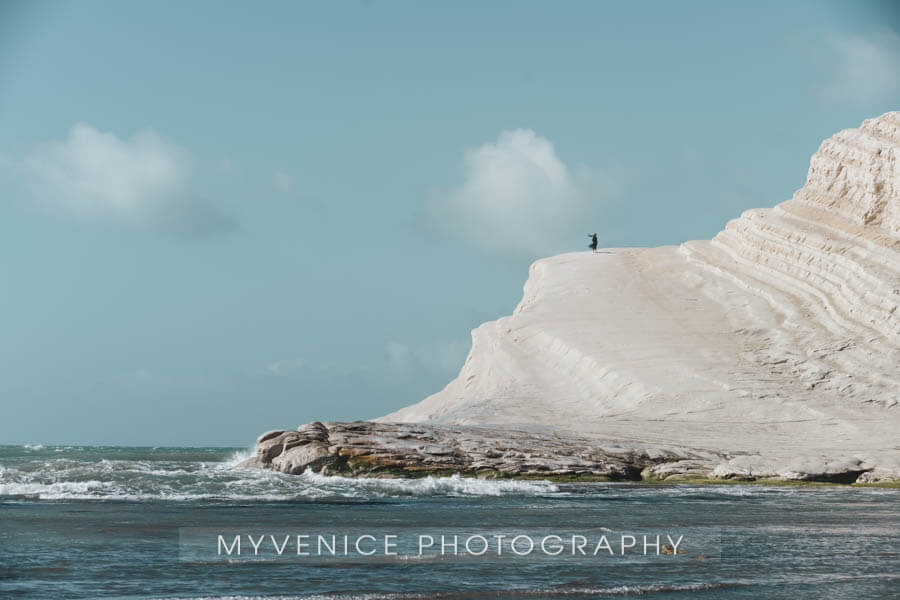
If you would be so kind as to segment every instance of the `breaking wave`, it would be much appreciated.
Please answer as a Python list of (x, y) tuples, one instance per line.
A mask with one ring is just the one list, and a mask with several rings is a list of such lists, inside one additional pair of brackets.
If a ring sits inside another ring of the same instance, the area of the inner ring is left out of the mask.
[[(440, 496), (452, 497), (553, 496), (559, 503), (575, 502), (586, 493), (604, 500), (655, 501), (662, 495), (688, 504), (742, 497), (801, 498), (812, 490), (798, 487), (745, 485), (667, 486), (620, 484), (558, 484), (537, 480), (482, 480), (458, 476), (405, 479), (356, 478), (320, 475), (309, 471), (299, 476), (240, 466), (255, 453), (248, 449), (201, 448), (139, 448), (35, 445), (31, 446), (0, 446), (0, 501), (22, 500), (197, 501), (267, 502), (304, 501), (361, 501), (392, 498)], [(818, 489), (818, 495), (871, 497), (895, 492), (876, 488), (836, 488)]]
[(0, 449), (0, 500), (108, 500), (131, 501), (163, 500), (176, 501), (272, 501), (361, 500), (384, 498), (426, 496), (531, 496), (558, 493), (557, 485), (543, 481), (492, 481), (471, 479), (458, 476), (415, 479), (360, 479), (316, 474), (309, 471), (299, 476), (287, 475), (264, 470), (241, 468), (240, 464), (254, 454), (251, 450), (195, 449), (142, 449), (67, 447), (20, 447)]

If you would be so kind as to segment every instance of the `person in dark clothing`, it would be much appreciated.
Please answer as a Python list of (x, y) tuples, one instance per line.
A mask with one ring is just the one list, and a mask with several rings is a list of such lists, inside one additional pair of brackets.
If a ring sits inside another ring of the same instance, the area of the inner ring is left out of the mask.
[(593, 252), (597, 252), (598, 242), (597, 233), (592, 233), (594, 234), (589, 234), (589, 237), (591, 237), (591, 242), (589, 246)]

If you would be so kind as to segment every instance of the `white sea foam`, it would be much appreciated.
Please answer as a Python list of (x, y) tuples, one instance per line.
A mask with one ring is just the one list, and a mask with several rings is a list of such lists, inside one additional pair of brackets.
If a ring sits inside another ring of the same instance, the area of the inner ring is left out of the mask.
[(221, 461), (128, 459), (110, 458), (95, 455), (89, 460), (77, 459), (70, 454), (52, 458), (21, 458), (13, 463), (0, 466), (0, 497), (25, 497), (46, 500), (85, 500), (254, 501), (273, 501), (382, 498), (414, 496), (534, 496), (559, 492), (559, 488), (552, 483), (539, 481), (492, 481), (453, 477), (413, 479), (363, 479), (320, 475), (310, 472), (295, 477), (266, 470), (235, 468), (253, 454), (251, 450), (243, 450)]
[[(526, 480), (482, 480), (458, 476), (405, 479), (354, 478), (322, 475), (308, 471), (300, 475), (288, 475), (268, 470), (237, 468), (240, 463), (253, 455), (249, 449), (222, 456), (221, 460), (206, 460), (203, 454), (131, 454), (132, 459), (115, 458), (126, 454), (106, 453), (99, 449), (62, 454), (24, 454), (12, 459), (4, 459), (0, 465), (0, 497), (23, 496), (47, 500), (88, 499), (106, 500), (233, 501), (303, 501), (441, 496), (462, 497), (538, 497), (553, 495), (560, 503), (580, 497), (572, 485)], [(770, 487), (750, 485), (662, 486), (650, 487), (600, 483), (586, 484), (599, 500), (663, 495), (688, 502), (702, 502), (711, 498), (791, 496), (813, 493), (811, 489), (785, 486)], [(897, 494), (896, 490), (872, 488), (816, 488), (816, 493), (866, 495)]]
[(224, 468), (235, 468), (243, 462), (252, 458), (256, 455), (255, 448), (250, 448), (238, 451), (222, 463), (217, 463)]
[(457, 474), (449, 477), (427, 477), (419, 479), (388, 479), (354, 478), (320, 475), (308, 470), (299, 477), (318, 488), (332, 491), (353, 493), (359, 491), (379, 496), (394, 495), (429, 496), (436, 495), (469, 496), (535, 495), (560, 492), (558, 486), (548, 481), (500, 480), (484, 480), (462, 477)]
[[(308, 471), (301, 475), (287, 475), (267, 470), (235, 468), (253, 454), (250, 450), (239, 451), (218, 461), (177, 459), (154, 460), (142, 457), (135, 460), (107, 458), (95, 450), (93, 456), (69, 453), (48, 458), (39, 455), (29, 458), (27, 454), (13, 461), (5, 460), (0, 465), (0, 497), (23, 496), (47, 500), (87, 499), (148, 501), (153, 500), (186, 501), (309, 501), (339, 499), (361, 500), (377, 498), (439, 496), (482, 497), (516, 496), (521, 497), (553, 495), (560, 501), (580, 496), (572, 493), (572, 486), (556, 484), (546, 481), (506, 480), (482, 480), (458, 476), (411, 479), (353, 478), (321, 475)], [(737, 485), (637, 487), (627, 485), (591, 484), (591, 493), (602, 499), (666, 495), (686, 501), (702, 501), (716, 497), (745, 496), (751, 497), (801, 494), (811, 491), (802, 488)], [(854, 496), (892, 494), (897, 491), (874, 488), (852, 488)], [(840, 488), (818, 489), (818, 493), (841, 494), (849, 490)]]
[(85, 498), (95, 497), (103, 491), (110, 488), (110, 483), (91, 479), (90, 481), (66, 481), (50, 483), (0, 483), (0, 497), (7, 496), (23, 496), (38, 497), (42, 499)]

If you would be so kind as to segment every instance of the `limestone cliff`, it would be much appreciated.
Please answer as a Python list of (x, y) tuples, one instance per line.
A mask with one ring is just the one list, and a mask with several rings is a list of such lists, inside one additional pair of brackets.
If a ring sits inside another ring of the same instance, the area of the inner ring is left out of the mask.
[(759, 456), (750, 462), (760, 471), (775, 474), (835, 460), (854, 459), (898, 473), (900, 436), (900, 237), (900, 112), (891, 112), (827, 139), (812, 158), (806, 184), (789, 200), (771, 209), (748, 210), (710, 241), (690, 241), (678, 247), (608, 250), (609, 254), (573, 253), (540, 260), (532, 266), (522, 301), (512, 315), (474, 329), (472, 349), (458, 377), (443, 390), (417, 404), (383, 417), (380, 421), (479, 424), (536, 423), (618, 439), (700, 445)]
[[(454, 446), (459, 466), (515, 473), (541, 471), (533, 466), (503, 467), (504, 452), (528, 455), (527, 445), (546, 446), (546, 438), (579, 440), (559, 452), (579, 460), (553, 463), (554, 472), (608, 474), (596, 463), (604, 447), (615, 446), (615, 473), (700, 474), (717, 477), (847, 480), (900, 479), (900, 192), (900, 112), (892, 112), (827, 139), (812, 158), (806, 184), (791, 199), (770, 209), (751, 209), (730, 223), (711, 241), (689, 241), (677, 247), (616, 249), (559, 255), (532, 264), (522, 300), (512, 315), (480, 326), (472, 332), (473, 346), (458, 377), (440, 392), (365, 427), (367, 441), (346, 452), (339, 443), (318, 441), (317, 460), (328, 462), (371, 454), (403, 469), (427, 457), (428, 439), (463, 435), (505, 448), (493, 461)], [(260, 445), (261, 463), (277, 469), (271, 440)], [(410, 430), (390, 423), (425, 424), (410, 435), (427, 438), (419, 444), (405, 442)], [(341, 424), (327, 424), (325, 437), (340, 437)], [(378, 470), (376, 460), (354, 471)], [(503, 432), (518, 431), (512, 444)], [(288, 471), (306, 468), (292, 461)]]

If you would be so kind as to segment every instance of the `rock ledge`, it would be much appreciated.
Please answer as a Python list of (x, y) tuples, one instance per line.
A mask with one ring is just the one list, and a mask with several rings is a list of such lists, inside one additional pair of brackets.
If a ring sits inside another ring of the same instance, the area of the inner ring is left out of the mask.
[(296, 430), (275, 430), (264, 433), (257, 441), (257, 455), (240, 466), (269, 469), (290, 474), (300, 474), (308, 470), (322, 474), (367, 477), (399, 477), (442, 476), (457, 474), (482, 478), (533, 478), (573, 481), (643, 481), (716, 480), (751, 481), (765, 479), (843, 483), (877, 483), (883, 479), (857, 460), (817, 466), (811, 463), (804, 471), (796, 471), (796, 464), (780, 470), (749, 468), (753, 457), (728, 455), (708, 450), (686, 448), (624, 447), (620, 444), (578, 435), (534, 430), (470, 426), (392, 423), (355, 421), (351, 422), (315, 422), (303, 425)]

